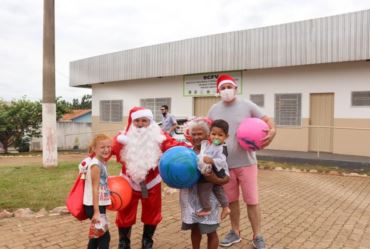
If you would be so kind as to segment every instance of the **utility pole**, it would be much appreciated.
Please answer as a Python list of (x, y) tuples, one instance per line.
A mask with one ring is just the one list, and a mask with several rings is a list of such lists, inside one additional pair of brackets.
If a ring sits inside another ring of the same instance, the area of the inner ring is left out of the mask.
[(43, 166), (47, 168), (57, 166), (58, 162), (57, 145), (56, 116), (55, 80), (55, 41), (54, 0), (44, 0), (44, 12), (43, 35), (43, 89), (42, 112), (42, 132), (43, 154)]

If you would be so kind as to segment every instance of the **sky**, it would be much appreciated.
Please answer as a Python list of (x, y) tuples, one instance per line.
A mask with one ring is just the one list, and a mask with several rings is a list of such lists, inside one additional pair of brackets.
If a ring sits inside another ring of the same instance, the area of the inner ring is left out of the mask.
[[(56, 83), (56, 95), (70, 101), (74, 98), (80, 98), (85, 94), (92, 94), (90, 89), (77, 88), (69, 86), (69, 63), (72, 61), (102, 54), (134, 48), (213, 34), (254, 28), (346, 13), (370, 8), (370, 0), (310, 0), (192, 0), (135, 0), (55, 0), (55, 23)], [(0, 0), (0, 99), (8, 101), (25, 97), (32, 100), (39, 100), (42, 96), (42, 41), (43, 19), (43, 0)]]

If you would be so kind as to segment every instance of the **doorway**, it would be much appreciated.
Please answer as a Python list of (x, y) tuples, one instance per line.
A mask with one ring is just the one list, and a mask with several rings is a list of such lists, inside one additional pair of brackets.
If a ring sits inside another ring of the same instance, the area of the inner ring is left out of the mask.
[(204, 117), (207, 116), (209, 110), (212, 105), (216, 103), (220, 100), (220, 97), (194, 97), (194, 116), (200, 117)]
[(310, 101), (309, 138), (309, 151), (329, 152), (333, 152), (333, 135), (334, 115), (334, 93), (314, 93), (310, 95)]

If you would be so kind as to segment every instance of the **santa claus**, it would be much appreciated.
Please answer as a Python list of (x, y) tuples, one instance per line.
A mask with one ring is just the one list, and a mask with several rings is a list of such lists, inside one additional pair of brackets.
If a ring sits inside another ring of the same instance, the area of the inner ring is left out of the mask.
[(121, 175), (128, 180), (133, 190), (132, 200), (126, 208), (118, 212), (116, 219), (116, 224), (119, 229), (119, 249), (130, 248), (130, 237), (132, 225), (135, 225), (138, 203), (140, 199), (142, 203), (142, 211), (141, 220), (144, 224), (142, 243), (142, 248), (152, 248), (153, 244), (153, 235), (157, 225), (162, 220), (161, 211), (161, 179), (157, 165), (160, 157), (164, 151), (174, 146), (186, 144), (178, 142), (167, 134), (162, 132), (158, 124), (154, 122), (152, 112), (148, 109), (140, 107), (135, 107), (130, 110), (128, 124), (125, 131), (119, 133), (113, 140), (112, 152), (116, 157), (118, 162), (122, 163), (122, 170)]

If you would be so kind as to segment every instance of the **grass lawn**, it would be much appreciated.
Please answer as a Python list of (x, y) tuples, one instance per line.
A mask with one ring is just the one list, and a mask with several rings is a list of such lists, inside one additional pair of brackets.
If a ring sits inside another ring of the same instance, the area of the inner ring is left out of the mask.
[[(19, 208), (24, 208), (28, 207), (35, 211), (37, 211), (42, 208), (49, 210), (59, 206), (65, 206), (65, 200), (78, 174), (78, 162), (61, 162), (58, 167), (47, 169), (44, 168), (39, 165), (15, 166), (10, 166), (2, 165), (0, 168), (0, 210), (2, 209), (13, 210)], [(110, 175), (117, 175), (120, 170), (120, 166), (116, 163), (112, 161), (108, 163), (108, 171)]]

